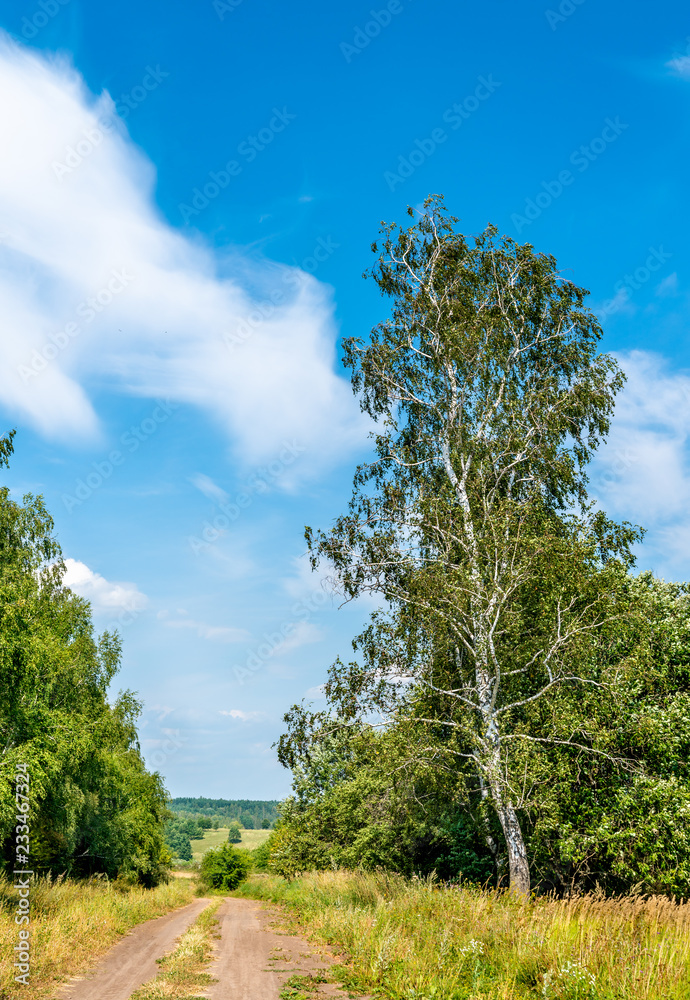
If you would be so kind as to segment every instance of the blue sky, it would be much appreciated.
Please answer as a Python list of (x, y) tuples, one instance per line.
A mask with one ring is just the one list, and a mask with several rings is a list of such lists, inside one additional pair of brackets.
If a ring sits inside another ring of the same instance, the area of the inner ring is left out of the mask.
[(339, 608), (304, 561), (303, 525), (327, 526), (347, 502), (352, 469), (367, 453), (367, 431), (338, 360), (340, 336), (365, 335), (388, 308), (371, 282), (361, 280), (380, 221), (400, 220), (430, 192), (442, 192), (468, 234), (492, 222), (508, 234), (556, 256), (563, 271), (590, 290), (605, 331), (605, 348), (616, 353), (630, 376), (609, 439), (592, 472), (592, 490), (611, 513), (649, 528), (638, 562), (667, 578), (690, 577), (688, 316), (690, 307), (687, 177), (690, 130), (690, 20), (685, 3), (661, 2), (652, 11), (617, 0), (464, 4), (394, 0), (390, 3), (278, 4), (270, 0), (149, 0), (147, 4), (4, 0), (0, 1), (3, 159), (0, 168), (1, 412), (4, 427), (17, 426), (16, 453), (7, 479), (13, 490), (43, 493), (55, 519), (74, 589), (92, 599), (98, 626), (118, 625), (125, 644), (120, 686), (134, 688), (145, 702), (141, 734), (148, 762), (162, 772), (172, 795), (283, 797), (290, 785), (271, 748), (290, 703), (318, 693), (329, 663), (348, 648), (370, 607)]

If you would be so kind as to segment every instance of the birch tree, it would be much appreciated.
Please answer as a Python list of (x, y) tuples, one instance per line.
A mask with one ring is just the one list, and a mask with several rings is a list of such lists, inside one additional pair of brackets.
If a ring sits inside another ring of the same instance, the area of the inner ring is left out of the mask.
[(407, 229), (385, 226), (372, 275), (383, 295), (392, 300), (391, 317), (373, 330), (369, 341), (346, 340), (344, 359), (363, 410), (375, 420), (375, 460), (357, 469), (349, 511), (327, 533), (306, 530), (313, 566), (327, 559), (347, 600), (369, 593), (379, 595), (383, 608), (357, 644), (364, 654), (364, 664), (335, 664), (326, 691), (343, 717), (382, 708), (392, 713), (404, 711), (456, 735), (447, 750), (471, 763), (481, 800), (495, 812), (504, 836), (511, 888), (529, 892), (530, 872), (519, 813), (524, 797), (515, 762), (543, 738), (520, 727), (533, 702), (551, 697), (563, 684), (597, 686), (596, 671), (588, 668), (599, 628), (613, 614), (611, 574), (630, 564), (629, 545), (638, 536), (630, 526), (615, 526), (588, 507), (586, 466), (608, 429), (616, 395), (625, 378), (612, 357), (597, 352), (601, 328), (584, 303), (587, 292), (559, 274), (555, 259), (499, 235), (493, 226), (471, 241), (458, 233), (440, 198), (431, 198), (417, 223)]

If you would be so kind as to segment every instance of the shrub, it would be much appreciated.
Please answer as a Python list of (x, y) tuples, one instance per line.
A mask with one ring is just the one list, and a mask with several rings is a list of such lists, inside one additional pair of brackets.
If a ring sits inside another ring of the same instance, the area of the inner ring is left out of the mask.
[(241, 829), (239, 824), (236, 820), (232, 820), (229, 825), (228, 842), (232, 844), (240, 843), (242, 838)]
[(252, 864), (254, 871), (263, 872), (270, 872), (271, 869), (269, 865), (274, 844), (275, 839), (273, 833), (269, 838), (251, 851), (252, 860)]
[(225, 844), (218, 848), (209, 850), (202, 859), (200, 869), (202, 882), (209, 888), (225, 891), (234, 890), (240, 883), (246, 879), (251, 867), (251, 861), (249, 852), (235, 848), (230, 844)]

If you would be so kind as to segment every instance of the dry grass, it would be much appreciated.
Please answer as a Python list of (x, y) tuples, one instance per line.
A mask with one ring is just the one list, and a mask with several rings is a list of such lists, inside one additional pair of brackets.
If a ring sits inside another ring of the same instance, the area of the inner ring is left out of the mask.
[(130, 1000), (180, 1000), (197, 996), (199, 990), (203, 990), (214, 981), (210, 975), (204, 971), (212, 956), (213, 940), (216, 935), (217, 922), (215, 914), (221, 902), (219, 900), (206, 908), (181, 938), (177, 947), (172, 953), (161, 960), (161, 971), (155, 979), (147, 983), (133, 994)]
[(349, 986), (400, 1000), (514, 1000), (537, 997), (558, 1000), (685, 1000), (690, 997), (690, 904), (678, 904), (664, 897), (607, 899), (593, 895), (563, 901), (545, 897), (528, 900), (468, 885), (459, 889), (442, 887), (432, 881), (407, 880), (388, 873), (312, 873), (290, 884), (276, 877), (254, 877), (238, 893), (289, 904), (303, 928), (318, 938), (339, 947), (348, 957), (340, 975)]
[[(15, 971), (7, 961), (0, 968), (0, 1000), (15, 998), (21, 993), (22, 1000), (39, 1000), (54, 995), (57, 985), (89, 968), (131, 927), (190, 902), (194, 899), (194, 884), (189, 880), (175, 879), (154, 889), (120, 889), (102, 879), (83, 881), (42, 878), (32, 882), (30, 889), (31, 909), (30, 939), (31, 969), (29, 986), (14, 982)], [(19, 893), (5, 880), (0, 877), (0, 955), (11, 956), (18, 941), (18, 927), (14, 922)]]

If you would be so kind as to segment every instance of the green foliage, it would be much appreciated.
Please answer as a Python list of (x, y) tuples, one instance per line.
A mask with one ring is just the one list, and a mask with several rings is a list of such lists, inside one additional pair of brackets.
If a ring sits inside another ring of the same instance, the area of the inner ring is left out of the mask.
[[(350, 506), (327, 533), (305, 529), (313, 566), (326, 559), (347, 599), (374, 592), (384, 606), (352, 644), (360, 658), (351, 664), (334, 663), (325, 686), (332, 722), (357, 722), (379, 712), (390, 726), (413, 724), (438, 767), (453, 771), (494, 860), (495, 875), (525, 894), (531, 889), (525, 830), (550, 794), (534, 802), (532, 774), (550, 743), (607, 753), (552, 723), (560, 699), (568, 703), (602, 690), (602, 638), (608, 624), (627, 610), (620, 598), (633, 560), (630, 548), (642, 533), (629, 524), (616, 525), (588, 504), (586, 466), (609, 428), (615, 397), (625, 379), (613, 357), (599, 353), (600, 325), (585, 303), (588, 292), (563, 277), (554, 258), (504, 236), (491, 226), (471, 241), (458, 232), (441, 199), (433, 197), (411, 227), (384, 226), (379, 256), (371, 274), (390, 304), (390, 317), (373, 329), (369, 340), (347, 339), (343, 356), (363, 411), (375, 420), (375, 460), (356, 469)], [(296, 712), (286, 742), (298, 742), (301, 723)]]
[(165, 827), (165, 842), (170, 851), (173, 858), (188, 861), (192, 861), (192, 849), (189, 835), (180, 828), (180, 825), (173, 820), (167, 820)]
[(225, 844), (217, 848), (209, 850), (202, 859), (200, 869), (202, 882), (209, 888), (221, 891), (232, 891), (246, 878), (251, 868), (251, 857), (248, 851), (238, 849), (229, 844)]
[(451, 769), (428, 766), (429, 739), (422, 729), (405, 723), (382, 732), (364, 725), (353, 726), (312, 717), (313, 730), (288, 744), (284, 739), (278, 752), (284, 764), (291, 760), (294, 795), (283, 804), (282, 819), (270, 839), (268, 869), (290, 879), (307, 870), (343, 867), (425, 874), (435, 871), (444, 879), (463, 877), (484, 881), (493, 874), (493, 859), (482, 837), (478, 817), (473, 817), (461, 776)]
[(265, 841), (251, 851), (252, 865), (252, 870), (264, 873), (271, 871), (270, 863), (273, 848), (275, 841), (276, 835), (275, 830)]
[[(688, 586), (662, 583), (648, 574), (623, 577), (615, 595), (620, 614), (610, 620), (587, 655), (598, 684), (577, 692), (564, 686), (553, 700), (523, 707), (518, 721), (526, 739), (513, 741), (509, 761), (527, 790), (521, 817), (535, 888), (563, 893), (602, 889), (611, 894), (638, 890), (687, 897), (690, 893), (690, 596)], [(443, 879), (501, 880), (503, 871), (486, 844), (487, 833), (495, 840), (500, 832), (491, 811), (484, 811), (471, 764), (448, 753), (463, 746), (443, 728), (412, 720), (394, 722), (383, 732), (296, 707), (285, 717), (289, 727), (278, 748), (281, 761), (293, 771), (293, 796), (284, 804), (282, 821), (270, 841), (265, 869), (292, 878), (306, 870), (345, 866), (423, 874), (434, 871)]]
[[(6, 487), (0, 488), (0, 685), (4, 694), (0, 706), (0, 740), (5, 749), (0, 765), (0, 841), (3, 865), (11, 864), (15, 819), (13, 776), (18, 765), (27, 765), (31, 790), (31, 859), (34, 870), (88, 875), (99, 872), (136, 879), (148, 886), (157, 883), (166, 873), (162, 828), (166, 813), (165, 792), (159, 775), (147, 773), (140, 753), (136, 725), (141, 706), (130, 692), (121, 693), (110, 705), (107, 690), (119, 667), (120, 643), (117, 633), (94, 636), (89, 603), (62, 586), (64, 567), (50, 517), (41, 498), (27, 495), (21, 504), (12, 499)], [(7, 442), (1, 455), (6, 462)]]
[(229, 823), (228, 842), (231, 843), (241, 843), (242, 835), (240, 825), (235, 819)]

